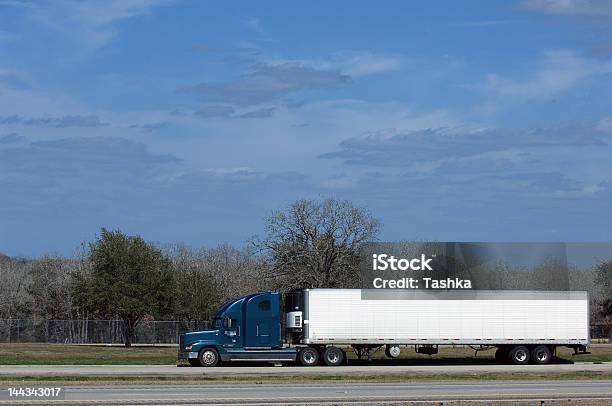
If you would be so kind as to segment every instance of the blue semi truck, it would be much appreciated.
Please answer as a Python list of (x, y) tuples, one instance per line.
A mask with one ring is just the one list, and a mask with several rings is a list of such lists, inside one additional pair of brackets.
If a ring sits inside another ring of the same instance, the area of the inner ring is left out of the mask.
[(571, 347), (577, 352), (585, 352), (589, 341), (588, 295), (584, 292), (499, 291), (453, 290), (438, 292), (391, 290), (328, 289), (303, 289), (288, 291), (282, 299), (278, 292), (265, 292), (246, 295), (225, 303), (216, 312), (210, 330), (192, 331), (180, 335), (178, 360), (188, 360), (191, 365), (211, 367), (234, 361), (261, 361), (279, 363), (298, 362), (305, 366), (321, 364), (335, 366), (343, 364), (346, 360), (345, 348), (352, 348), (360, 359), (367, 356), (370, 360), (374, 351), (384, 348), (387, 356), (393, 358), (398, 357), (402, 347), (414, 347), (416, 352), (430, 355), (438, 353), (438, 345), (457, 346), (468, 346), (479, 349), (496, 349), (496, 359), (501, 362), (546, 364), (552, 361), (557, 346)]
[(179, 359), (186, 359), (194, 366), (217, 366), (220, 362), (235, 361), (258, 361), (281, 362), (296, 361), (298, 348), (283, 345), (280, 304), (280, 294), (276, 292), (264, 292), (244, 296), (229, 302), (219, 308), (212, 322), (212, 328), (208, 330), (188, 332), (180, 336)]

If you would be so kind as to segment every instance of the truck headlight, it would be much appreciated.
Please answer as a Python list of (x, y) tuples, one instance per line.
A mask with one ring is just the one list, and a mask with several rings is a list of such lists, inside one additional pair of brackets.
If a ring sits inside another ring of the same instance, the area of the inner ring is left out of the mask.
[(184, 348), (189, 351), (190, 350), (192, 349), (192, 344), (188, 345)]

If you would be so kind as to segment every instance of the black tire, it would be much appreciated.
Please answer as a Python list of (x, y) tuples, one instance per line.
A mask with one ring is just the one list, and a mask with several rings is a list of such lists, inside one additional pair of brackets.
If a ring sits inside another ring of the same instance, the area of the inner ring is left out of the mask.
[(533, 363), (538, 364), (547, 364), (551, 362), (552, 358), (552, 352), (549, 346), (541, 345), (534, 348), (531, 352), (531, 359)]
[(220, 358), (218, 352), (215, 348), (207, 347), (200, 350), (199, 354), (198, 359), (201, 365), (205, 367), (214, 367), (218, 365), (220, 361)]
[(514, 364), (519, 365), (523, 365), (528, 363), (530, 359), (530, 352), (528, 348), (524, 346), (516, 346), (511, 349), (510, 354), (510, 359)]
[(344, 354), (342, 350), (337, 347), (331, 346), (324, 349), (322, 355), (325, 365), (330, 366), (338, 366), (343, 364), (344, 360)]
[(509, 359), (508, 349), (503, 347), (498, 347), (496, 350), (495, 355), (495, 359), (497, 363), (502, 364), (506, 363), (510, 360)]
[(199, 360), (200, 359), (191, 358), (187, 360), (189, 361), (190, 366), (195, 367), (201, 367), (202, 365)]
[(300, 362), (303, 366), (313, 366), (318, 364), (319, 359), (319, 355), (317, 350), (311, 347), (305, 347), (300, 350), (298, 354), (298, 358)]

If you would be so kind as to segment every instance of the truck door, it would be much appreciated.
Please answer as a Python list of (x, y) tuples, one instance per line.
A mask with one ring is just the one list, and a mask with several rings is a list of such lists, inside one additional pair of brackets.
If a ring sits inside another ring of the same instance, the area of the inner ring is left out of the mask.
[(241, 347), (242, 345), (241, 332), (240, 323), (241, 325), (240, 314), (227, 314), (223, 321), (223, 334), (220, 338), (221, 346), (228, 347)]
[(280, 346), (280, 314), (278, 293), (266, 293), (254, 297), (249, 300), (247, 304), (247, 322), (248, 326), (246, 336), (245, 347), (252, 348), (272, 348)]

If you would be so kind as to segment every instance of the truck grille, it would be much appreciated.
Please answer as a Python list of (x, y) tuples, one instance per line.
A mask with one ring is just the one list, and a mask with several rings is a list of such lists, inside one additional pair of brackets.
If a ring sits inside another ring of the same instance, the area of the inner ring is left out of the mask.
[(178, 350), (179, 358), (182, 351), (183, 351), (185, 340), (185, 334), (180, 334), (179, 337), (179, 343)]

